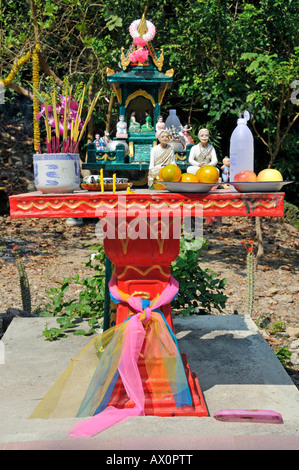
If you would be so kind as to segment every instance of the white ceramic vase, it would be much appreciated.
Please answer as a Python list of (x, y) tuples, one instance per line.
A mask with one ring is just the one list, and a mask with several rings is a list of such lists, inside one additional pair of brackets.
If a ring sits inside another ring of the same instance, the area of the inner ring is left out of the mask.
[(54, 153), (52, 154), (37, 154), (33, 155), (34, 173), (35, 183), (36, 189), (44, 193), (69, 193), (74, 191), (80, 189), (80, 159), (79, 154), (61, 153)]

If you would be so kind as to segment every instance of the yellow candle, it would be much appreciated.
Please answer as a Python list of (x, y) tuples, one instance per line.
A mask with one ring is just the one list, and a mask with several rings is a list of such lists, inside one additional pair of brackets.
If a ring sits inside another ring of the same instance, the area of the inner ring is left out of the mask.
[(117, 192), (116, 191), (116, 174), (113, 174), (113, 193)]
[(104, 193), (104, 189), (103, 174), (103, 169), (101, 169), (100, 172), (100, 179), (101, 189), (101, 193)]

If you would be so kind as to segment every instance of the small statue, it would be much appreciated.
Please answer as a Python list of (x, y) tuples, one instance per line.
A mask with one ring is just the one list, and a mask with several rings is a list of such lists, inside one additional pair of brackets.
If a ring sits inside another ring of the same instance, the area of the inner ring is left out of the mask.
[(110, 137), (109, 133), (106, 129), (104, 132), (103, 143), (104, 141), (104, 147), (106, 147), (111, 140)]
[(151, 132), (155, 129), (152, 126), (151, 121), (150, 112), (148, 109), (145, 113), (145, 125), (144, 123), (141, 127), (141, 132)]
[(135, 114), (135, 113), (134, 110), (131, 114), (129, 126), (129, 132), (140, 132), (140, 124), (136, 121)]
[(171, 135), (172, 139), (170, 140), (180, 140), (179, 132), (176, 129), (174, 125), (172, 125), (171, 128)]
[(100, 134), (96, 133), (98, 134), (95, 134), (95, 140), (93, 142), (96, 146), (96, 150), (103, 150), (105, 145), (103, 138), (100, 137)]
[(187, 132), (192, 130), (192, 127), (187, 128), (189, 127), (187, 125), (183, 126), (179, 126), (181, 127), (181, 131), (179, 133), (180, 136), (185, 148), (189, 144), (194, 144), (194, 142), (192, 138), (189, 134), (189, 133)]
[(224, 183), (228, 183), (230, 179), (230, 158), (228, 157), (224, 157), (223, 161), (222, 159), (223, 166), (221, 166), (222, 174), (222, 180)]
[(196, 174), (197, 170), (201, 167), (206, 165), (210, 165), (215, 166), (218, 162), (215, 149), (212, 145), (208, 143), (209, 139), (209, 131), (206, 129), (200, 129), (198, 135), (200, 142), (196, 145), (191, 148), (189, 158), (189, 163), (192, 165), (187, 168), (188, 173)]
[(126, 139), (128, 138), (127, 129), (127, 125), (125, 121), (125, 117), (122, 115), (120, 115), (119, 118), (119, 122), (117, 123), (117, 127), (116, 138), (122, 139)]
[(159, 175), (161, 168), (169, 164), (175, 164), (175, 158), (173, 148), (169, 144), (169, 134), (167, 130), (162, 130), (159, 132), (157, 132), (156, 136), (159, 141), (159, 144), (153, 147), (152, 147), (150, 155), (150, 161), (148, 177), (148, 186), (151, 187), (155, 178)]
[(155, 132), (160, 132), (160, 131), (165, 129), (165, 123), (163, 122), (163, 118), (162, 116), (158, 116), (155, 130), (157, 131)]

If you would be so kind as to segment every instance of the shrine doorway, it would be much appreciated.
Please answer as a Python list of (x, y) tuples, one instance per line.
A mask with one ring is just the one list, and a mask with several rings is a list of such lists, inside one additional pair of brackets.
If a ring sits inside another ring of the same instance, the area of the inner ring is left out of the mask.
[(153, 127), (154, 125), (154, 107), (152, 101), (148, 99), (143, 96), (138, 96), (131, 100), (126, 108), (126, 112), (127, 124), (129, 128), (131, 114), (134, 110), (135, 114), (135, 118), (137, 122), (141, 125), (145, 124), (146, 112), (150, 115), (152, 122)]

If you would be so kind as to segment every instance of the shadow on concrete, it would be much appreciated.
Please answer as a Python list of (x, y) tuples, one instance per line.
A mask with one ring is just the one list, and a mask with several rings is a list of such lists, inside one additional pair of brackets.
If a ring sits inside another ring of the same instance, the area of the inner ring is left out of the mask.
[(197, 374), (202, 391), (206, 391), (217, 385), (251, 385), (255, 384), (272, 385), (283, 385), (292, 384), (291, 380), (269, 345), (258, 331), (253, 321), (245, 316), (217, 316), (210, 315), (184, 319), (175, 319), (175, 330), (178, 340), (180, 352), (187, 354), (188, 361), (192, 371)]

